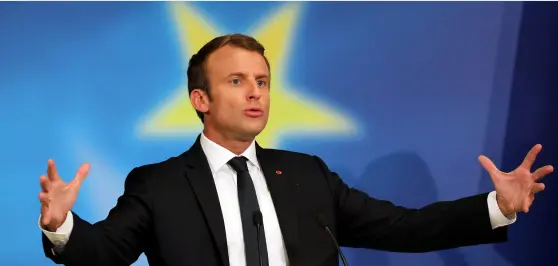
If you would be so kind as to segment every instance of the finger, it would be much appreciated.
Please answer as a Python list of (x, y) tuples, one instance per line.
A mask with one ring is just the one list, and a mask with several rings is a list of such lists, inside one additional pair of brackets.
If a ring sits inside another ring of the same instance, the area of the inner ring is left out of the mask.
[(79, 188), (87, 176), (89, 172), (90, 168), (90, 164), (89, 163), (85, 163), (81, 165), (76, 174), (73, 181), (72, 180), (72, 185), (78, 188)]
[(499, 171), (498, 169), (492, 161), (487, 157), (483, 155), (482, 155), (478, 157), (478, 160), (488, 173), (492, 175), (493, 174)]
[(537, 156), (542, 149), (542, 145), (538, 144), (536, 144), (528, 153), (524, 159), (521, 165), (523, 167), (530, 170)]
[(549, 165), (548, 165), (539, 168), (533, 172), (532, 176), (535, 181), (553, 172), (554, 171), (553, 166)]
[(60, 178), (54, 160), (50, 159), (49, 158), (48, 163), (47, 172), (48, 176), (51, 181), (59, 180)]
[(533, 193), (537, 193), (544, 190), (545, 189), (545, 185), (542, 183), (537, 183), (533, 185), (532, 189), (531, 189)]
[[(522, 211), (526, 213), (528, 213), (534, 201), (536, 192), (533, 191), (529, 193), (528, 197), (527, 197), (523, 200)], [(535, 190), (541, 190), (544, 189), (544, 185), (541, 189), (541, 187), (536, 188)], [(541, 183), (540, 185), (542, 185)]]
[(49, 192), (51, 188), (51, 182), (46, 175), (41, 175), (40, 178), (40, 184), (43, 192)]
[(47, 205), (49, 205), (51, 200), (50, 199), (49, 195), (48, 194), (44, 192), (40, 192), (39, 195), (39, 199), (42, 204), (43, 205), (49, 206)]

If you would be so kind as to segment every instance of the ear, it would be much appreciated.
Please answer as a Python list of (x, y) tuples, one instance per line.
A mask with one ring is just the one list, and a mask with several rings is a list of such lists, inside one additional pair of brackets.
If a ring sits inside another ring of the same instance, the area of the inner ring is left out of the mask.
[(190, 94), (190, 100), (193, 107), (198, 111), (203, 113), (207, 113), (209, 110), (209, 98), (206, 92), (200, 89), (194, 89)]

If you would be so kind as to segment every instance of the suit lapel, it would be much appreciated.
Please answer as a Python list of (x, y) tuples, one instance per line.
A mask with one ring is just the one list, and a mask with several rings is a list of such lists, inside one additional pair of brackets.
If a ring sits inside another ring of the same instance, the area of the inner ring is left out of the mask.
[(292, 265), (296, 256), (296, 247), (298, 240), (298, 218), (296, 208), (296, 195), (297, 186), (294, 174), (291, 169), (282, 164), (279, 158), (275, 158), (273, 153), (260, 147), (256, 144), (257, 157), (265, 177), (274, 205), (289, 258)]
[(199, 135), (196, 141), (189, 151), (185, 153), (185, 160), (188, 167), (186, 168), (187, 176), (200, 205), (212, 235), (220, 254), (224, 266), (225, 265), (229, 265), (228, 250), (227, 246), (225, 228), (222, 213), (216, 188), (207, 159), (201, 147)]

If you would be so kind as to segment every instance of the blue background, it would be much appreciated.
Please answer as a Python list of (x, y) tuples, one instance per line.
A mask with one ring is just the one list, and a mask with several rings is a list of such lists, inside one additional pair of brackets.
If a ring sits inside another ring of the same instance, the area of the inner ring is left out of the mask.
[[(275, 147), (319, 155), (350, 184), (366, 191), (373, 196), (411, 207), (419, 207), (437, 200), (449, 200), (491, 190), (493, 185), (476, 160), (479, 154), (485, 154), (504, 170), (514, 169), (532, 145), (542, 142), (543, 150), (537, 165), (555, 163), (557, 154), (557, 111), (552, 105), (556, 98), (558, 48), (558, 6), (553, 3), (475, 3), (306, 3), (295, 34), (287, 72), (287, 80), (308, 97), (316, 97), (353, 115), (359, 126), (357, 137), (298, 138), (291, 135)], [(122, 191), (125, 175), (135, 166), (162, 160), (183, 152), (192, 144), (195, 135), (169, 139), (144, 140), (136, 136), (137, 121), (185, 82), (185, 65), (166, 3), (0, 3), (0, 120), (2, 124), (0, 161), (3, 192), (0, 196), (3, 218), (0, 222), (3, 240), (0, 244), (0, 265), (51, 265), (43, 255), (37, 223), (40, 207), (38, 200), (39, 176), (45, 172), (47, 158), (54, 158), (62, 175), (69, 180), (83, 161), (91, 162), (93, 168), (81, 191), (74, 210), (91, 222), (103, 219)], [(547, 191), (538, 196), (534, 207), (511, 227), (509, 243), (471, 247), (423, 254), (404, 254), (353, 249), (344, 249), (351, 265), (499, 265), (554, 265), (558, 255), (551, 250), (557, 230), (551, 225), (556, 223), (556, 182), (553, 175), (547, 179)], [(245, 32), (283, 3), (222, 2), (196, 4), (212, 21), (228, 32)], [(143, 255), (137, 265), (146, 265)]]

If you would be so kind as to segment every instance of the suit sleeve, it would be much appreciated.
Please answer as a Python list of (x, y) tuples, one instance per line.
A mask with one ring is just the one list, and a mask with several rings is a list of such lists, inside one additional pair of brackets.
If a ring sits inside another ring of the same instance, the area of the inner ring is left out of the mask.
[(348, 187), (336, 173), (330, 171), (320, 158), (316, 157), (333, 195), (337, 210), (337, 232), (339, 241), (342, 246), (374, 249), (395, 252), (404, 252), (413, 253), (434, 251), (474, 245), (503, 242), (507, 241), (507, 226), (492, 229), (487, 202), (488, 193), (468, 197), (452, 201), (444, 201), (433, 203), (418, 209), (413, 209), (395, 205), (388, 201), (373, 198), (361, 191)]
[(44, 252), (46, 256), (58, 264), (73, 265), (103, 265), (108, 266), (129, 265), (136, 261), (144, 250), (150, 234), (152, 220), (150, 211), (152, 205), (147, 183), (148, 175), (147, 170), (140, 168), (134, 168), (126, 178), (124, 193), (119, 198), (116, 205), (109, 213), (106, 219), (93, 224), (82, 219), (76, 214), (72, 212), (73, 218), (73, 229), (68, 241), (61, 250), (57, 249), (45, 235), (42, 236)]

